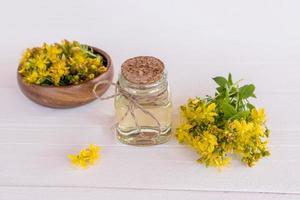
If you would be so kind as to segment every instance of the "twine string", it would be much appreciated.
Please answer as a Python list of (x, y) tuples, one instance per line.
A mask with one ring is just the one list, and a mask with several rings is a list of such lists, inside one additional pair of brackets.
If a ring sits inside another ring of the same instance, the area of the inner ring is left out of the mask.
[[(159, 134), (161, 134), (162, 130), (161, 124), (157, 118), (150, 112), (144, 108), (143, 107), (143, 106), (138, 103), (139, 99), (140, 98), (136, 96), (131, 94), (123, 89), (118, 82), (116, 83), (110, 82), (107, 80), (102, 80), (104, 81), (100, 81), (94, 85), (93, 89), (93, 93), (97, 99), (102, 100), (106, 100), (117, 97), (118, 96), (122, 96), (126, 98), (129, 102), (127, 106), (127, 109), (125, 113), (112, 127), (116, 127), (130, 114), (134, 120), (136, 128), (138, 129), (139, 133), (141, 133), (141, 127), (138, 122), (137, 118), (134, 112), (135, 109), (139, 109), (146, 115), (150, 116), (156, 123), (158, 128)], [(97, 88), (103, 84), (107, 84), (112, 85), (115, 87), (115, 91), (113, 95), (111, 95), (104, 97), (99, 96), (96, 92)], [(161, 94), (157, 94), (159, 95), (153, 97), (154, 101), (157, 97)]]

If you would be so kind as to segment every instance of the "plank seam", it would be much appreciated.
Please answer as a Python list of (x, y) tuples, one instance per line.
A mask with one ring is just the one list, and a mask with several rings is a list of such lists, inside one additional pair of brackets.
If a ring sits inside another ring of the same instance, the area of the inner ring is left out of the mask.
[(148, 188), (128, 187), (111, 187), (91, 186), (82, 186), (62, 185), (12, 185), (0, 185), (0, 188), (51, 188), (57, 188), (82, 189), (106, 189), (127, 190), (136, 190), (155, 191), (155, 190), (162, 191), (176, 191), (205, 192), (210, 193), (208, 192), (225, 193), (230, 193), (251, 194), (264, 194), (269, 195), (267, 194), (274, 195), (291, 195), (300, 196), (300, 192), (286, 192), (266, 191), (252, 191), (240, 190), (242, 191), (234, 190), (219, 190), (199, 189), (192, 189), (194, 188), (189, 189), (185, 188), (181, 189), (177, 188), (172, 189), (168, 188)]

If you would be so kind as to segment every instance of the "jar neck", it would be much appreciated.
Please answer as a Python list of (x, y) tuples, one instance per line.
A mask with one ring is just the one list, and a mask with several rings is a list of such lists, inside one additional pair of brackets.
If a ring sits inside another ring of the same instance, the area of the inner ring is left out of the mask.
[(149, 84), (138, 84), (130, 82), (127, 80), (125, 78), (121, 73), (119, 76), (119, 80), (118, 80), (120, 87), (130, 94), (136, 96), (155, 96), (163, 92), (168, 89), (167, 75), (165, 72), (161, 79), (153, 83)]

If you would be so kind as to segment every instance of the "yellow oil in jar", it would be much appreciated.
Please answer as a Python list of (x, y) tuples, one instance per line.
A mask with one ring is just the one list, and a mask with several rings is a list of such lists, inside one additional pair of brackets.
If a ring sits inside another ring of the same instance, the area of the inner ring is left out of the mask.
[[(160, 123), (161, 132), (159, 132), (159, 128), (157, 122), (150, 116), (138, 108), (134, 109), (135, 120), (130, 113), (126, 114), (128, 107), (129, 102), (126, 98), (122, 96), (118, 96), (115, 100), (116, 117), (119, 123), (117, 129), (117, 135), (119, 140), (125, 143), (137, 145), (147, 145), (164, 143), (170, 138), (171, 134), (172, 109), (172, 105), (171, 101), (166, 101), (159, 103), (158, 102), (154, 103), (145, 104), (141, 104), (142, 107), (153, 115)], [(136, 123), (141, 127), (140, 132), (138, 129)]]

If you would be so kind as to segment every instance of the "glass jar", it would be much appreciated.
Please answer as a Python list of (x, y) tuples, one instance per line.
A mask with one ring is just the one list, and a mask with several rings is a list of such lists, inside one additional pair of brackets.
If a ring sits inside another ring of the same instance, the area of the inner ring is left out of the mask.
[[(136, 65), (130, 70), (126, 70), (126, 62), (122, 66), (122, 72), (119, 76), (119, 79), (117, 85), (117, 91), (120, 95), (115, 96), (115, 108), (117, 121), (117, 125), (116, 129), (117, 133), (117, 137), (122, 143), (134, 145), (152, 145), (164, 143), (168, 141), (171, 135), (172, 104), (170, 91), (167, 79), (167, 74), (163, 71), (157, 72), (157, 67), (152, 68), (150, 59), (151, 60), (155, 59), (162, 63), (161, 61), (153, 57), (136, 57), (131, 59), (137, 59)], [(139, 62), (141, 58), (145, 60), (144, 62)], [(136, 81), (136, 79), (145, 80), (147, 81)], [(150, 74), (154, 71), (156, 71), (153, 76)], [(137, 72), (137, 76), (133, 74)], [(143, 76), (147, 78), (143, 79)]]

